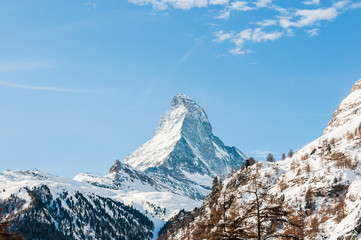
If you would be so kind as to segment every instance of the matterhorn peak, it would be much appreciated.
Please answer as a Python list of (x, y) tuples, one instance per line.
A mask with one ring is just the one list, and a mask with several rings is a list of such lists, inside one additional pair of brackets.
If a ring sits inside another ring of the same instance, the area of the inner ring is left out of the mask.
[(176, 94), (171, 101), (170, 110), (165, 115), (161, 116), (157, 130), (153, 138), (144, 144), (134, 152), (126, 157), (124, 162), (132, 167), (142, 171), (162, 172), (168, 174), (172, 174), (173, 178), (185, 179), (192, 175), (206, 176), (210, 181), (206, 185), (210, 185), (213, 177), (219, 175), (226, 175), (236, 166), (240, 167), (245, 160), (245, 155), (236, 148), (225, 146), (221, 140), (213, 135), (211, 125), (205, 112), (195, 101), (186, 95), (182, 94)]
[(195, 101), (188, 96), (184, 94), (178, 93), (177, 93), (173, 98), (171, 102), (171, 109), (174, 108), (176, 108), (182, 106), (187, 108), (191, 108), (197, 105)]

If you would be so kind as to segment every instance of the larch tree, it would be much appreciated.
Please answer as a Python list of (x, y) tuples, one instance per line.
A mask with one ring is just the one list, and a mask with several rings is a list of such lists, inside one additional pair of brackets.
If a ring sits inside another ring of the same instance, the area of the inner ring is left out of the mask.
[(243, 210), (238, 216), (234, 216), (235, 213), (231, 214), (232, 223), (229, 223), (228, 232), (233, 234), (233, 237), (228, 234), (229, 239), (255, 239), (259, 240), (274, 239), (303, 239), (303, 232), (300, 223), (301, 222), (297, 217), (297, 213), (291, 208), (286, 206), (287, 204), (281, 199), (279, 199), (272, 195), (267, 193), (267, 187), (258, 180), (254, 179), (248, 192), (250, 200), (246, 202), (242, 208)]
[(9, 229), (11, 226), (11, 222), (7, 221), (4, 219), (3, 208), (1, 201), (0, 204), (0, 240), (26, 240), (20, 235), (18, 235), (10, 232)]

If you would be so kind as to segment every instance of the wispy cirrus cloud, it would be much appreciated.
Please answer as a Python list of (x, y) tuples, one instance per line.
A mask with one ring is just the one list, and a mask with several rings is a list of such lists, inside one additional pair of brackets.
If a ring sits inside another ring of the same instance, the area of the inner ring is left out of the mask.
[(0, 62), (0, 72), (10, 72), (15, 71), (34, 70), (52, 68), (56, 68), (57, 66), (54, 61), (50, 60), (46, 60), (28, 59), (24, 59), (26, 60), (21, 60), (3, 63)]
[(165, 10), (171, 7), (177, 9), (187, 10), (193, 8), (203, 8), (210, 9), (215, 12), (214, 19), (232, 21), (232, 16), (242, 12), (267, 10), (266, 18), (264, 14), (258, 14), (259, 20), (255, 21), (253, 20), (248, 22), (248, 27), (243, 21), (241, 29), (226, 30), (222, 29), (222, 23), (218, 24), (220, 29), (214, 33), (214, 42), (219, 43), (230, 42), (234, 47), (228, 52), (235, 55), (246, 54), (252, 52), (248, 46), (257, 43), (274, 41), (283, 37), (293, 37), (297, 35), (295, 29), (302, 29), (311, 37), (317, 36), (324, 22), (329, 22), (333, 21), (340, 15), (351, 9), (357, 9), (361, 8), (361, 2), (353, 2), (349, 0), (323, 1), (325, 0), (306, 0), (300, 3), (296, 1), (292, 7), (292, 3), (284, 1), (282, 7), (282, 1), (264, 0), (168, 0), (127, 0), (130, 2), (139, 5), (152, 5), (154, 9)]
[(7, 87), (32, 90), (48, 91), (63, 92), (72, 93), (89, 92), (93, 92), (95, 91), (87, 90), (82, 90), (63, 88), (56, 87), (42, 86), (37, 86), (20, 84), (16, 84), (3, 81), (0, 81), (0, 86)]

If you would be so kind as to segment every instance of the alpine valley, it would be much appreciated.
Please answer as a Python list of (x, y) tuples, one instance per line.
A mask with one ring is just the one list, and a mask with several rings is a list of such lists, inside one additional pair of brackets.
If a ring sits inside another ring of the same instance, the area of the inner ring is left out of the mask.
[(204, 110), (186, 95), (178, 94), (172, 99), (169, 112), (162, 116), (153, 138), (128, 155), (124, 161), (116, 161), (105, 177), (82, 173), (70, 179), (36, 171), (5, 171), (0, 173), (0, 197), (2, 201), (2, 215), (12, 224), (11, 231), (22, 234), (26, 239), (140, 239), (246, 239), (323, 239), (342, 240), (361, 239), (361, 114), (361, 79), (353, 87), (350, 94), (340, 105), (334, 113), (322, 136), (300, 149), (294, 154), (290, 152), (289, 157), (278, 161), (256, 162), (234, 147), (228, 147), (212, 133), (212, 127)]

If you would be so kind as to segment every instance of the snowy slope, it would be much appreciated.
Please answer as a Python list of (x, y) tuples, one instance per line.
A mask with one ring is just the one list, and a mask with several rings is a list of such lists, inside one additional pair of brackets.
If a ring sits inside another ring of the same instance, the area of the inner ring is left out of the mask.
[[(202, 203), (198, 199), (194, 200), (189, 196), (184, 193), (184, 189), (177, 189), (177, 185), (172, 185), (168, 182), (172, 180), (164, 180), (152, 177), (143, 172), (134, 169), (129, 166), (118, 161), (110, 168), (110, 173), (104, 176), (99, 176), (86, 173), (79, 174), (73, 178), (74, 180), (102, 188), (116, 194), (116, 199), (120, 199), (144, 213), (147, 211), (150, 214), (163, 221), (168, 219), (181, 209), (186, 209), (190, 210)], [(207, 191), (205, 190), (201, 193), (206, 195)]]
[[(87, 174), (79, 174), (74, 180), (37, 171), (5, 171), (0, 173), (0, 201), (6, 205), (6, 216), (19, 226), (17, 232), (28, 232), (36, 235), (41, 233), (29, 231), (24, 225), (35, 224), (40, 225), (39, 229), (55, 233), (42, 239), (66, 238), (75, 239), (84, 239), (84, 234), (90, 239), (138, 239), (139, 235), (143, 239), (153, 239), (167, 220), (182, 209), (191, 210), (200, 205), (201, 202), (172, 192), (155, 188), (151, 185), (137, 180), (131, 176), (121, 176), (124, 181), (116, 181), (117, 173), (111, 173), (103, 177)], [(96, 226), (111, 229), (107, 232), (99, 230)], [(31, 236), (24, 234), (25, 237), (33, 238)], [(99, 235), (101, 231), (103, 235)]]
[[(361, 79), (353, 87), (350, 94), (340, 105), (334, 113), (330, 122), (321, 137), (302, 148), (290, 158), (274, 163), (259, 163), (239, 171), (229, 178), (224, 180), (221, 190), (218, 191), (219, 199), (215, 199), (214, 194), (207, 197), (200, 210), (188, 214), (196, 220), (186, 224), (169, 224), (168, 232), (173, 232), (174, 239), (184, 239), (197, 233), (201, 224), (207, 224), (212, 217), (212, 211), (218, 208), (211, 204), (215, 204), (220, 210), (225, 202), (231, 202), (225, 211), (226, 221), (221, 216), (217, 221), (219, 226), (232, 219), (232, 209), (240, 216), (245, 213), (245, 206), (254, 199), (254, 194), (248, 191), (254, 188), (255, 181), (251, 180), (253, 176), (259, 184), (265, 185), (264, 190), (266, 194), (276, 201), (281, 200), (282, 206), (297, 212), (303, 226), (305, 239), (330, 239), (334, 240), (353, 239), (361, 239), (361, 124), (360, 110), (361, 106)], [(287, 228), (279, 228), (277, 233), (282, 233)], [(213, 231), (214, 233), (217, 225), (215, 223)]]
[(5, 171), (0, 173), (0, 197), (2, 208), (1, 210), (5, 217), (13, 223), (13, 230), (21, 234), (28, 239), (137, 239), (140, 237), (143, 239), (153, 239), (154, 224), (151, 220), (140, 212), (130, 207), (123, 203), (116, 192), (94, 186), (69, 179), (37, 171)]
[(98, 176), (87, 173), (78, 174), (74, 180), (92, 185), (109, 191), (113, 193), (113, 198), (121, 201), (128, 205), (133, 207), (141, 212), (151, 219), (155, 225), (154, 232), (155, 237), (164, 223), (181, 209), (191, 210), (201, 205), (201, 198), (195, 198), (194, 191), (201, 196), (205, 196), (209, 191), (196, 185), (190, 185), (182, 183), (169, 177), (161, 176), (157, 177), (135, 169), (118, 161), (110, 168), (110, 173), (104, 176)]

